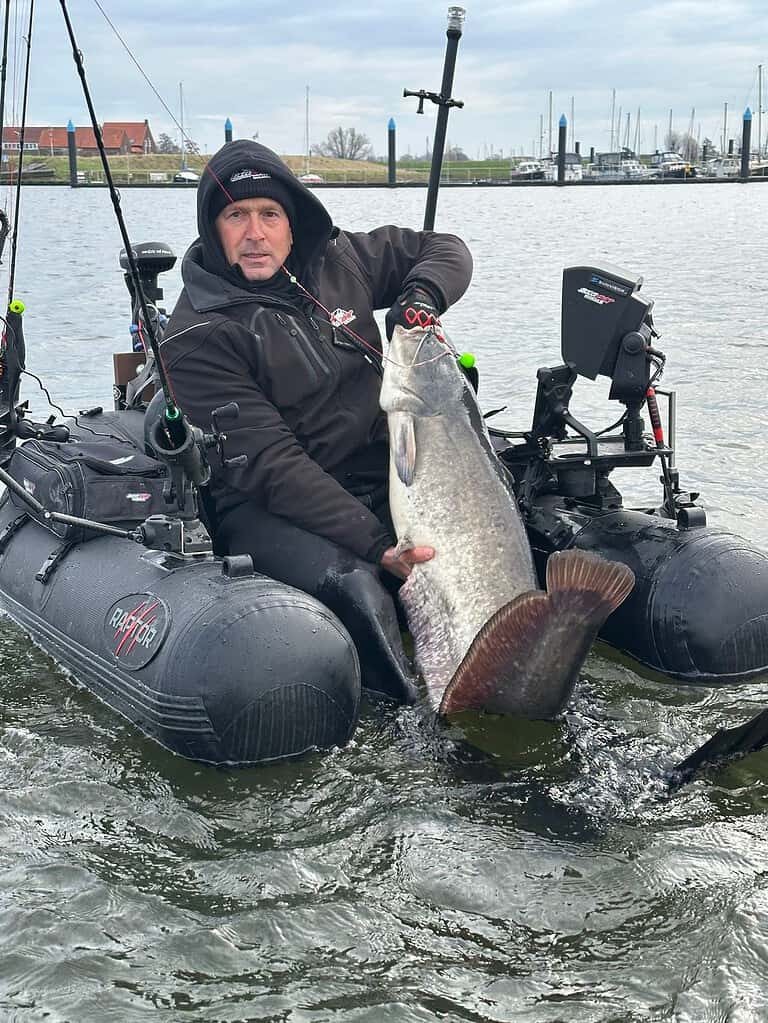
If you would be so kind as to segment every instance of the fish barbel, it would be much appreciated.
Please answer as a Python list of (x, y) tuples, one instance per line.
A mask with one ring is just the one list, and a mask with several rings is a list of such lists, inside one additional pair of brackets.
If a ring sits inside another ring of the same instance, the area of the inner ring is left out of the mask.
[(388, 417), (391, 456), (390, 507), (400, 547), (433, 546), (435, 558), (415, 565), (399, 593), (414, 641), (416, 663), (425, 681), (429, 702), (443, 717), (467, 708), (540, 719), (555, 716), (566, 705), (590, 646), (603, 622), (630, 592), (635, 580), (630, 568), (578, 550), (552, 554), (547, 565), (547, 594), (539, 589), (530, 547), (509, 475), (495, 453), (474, 394), (448, 345), (434, 331), (396, 327), (386, 356), (380, 402)]

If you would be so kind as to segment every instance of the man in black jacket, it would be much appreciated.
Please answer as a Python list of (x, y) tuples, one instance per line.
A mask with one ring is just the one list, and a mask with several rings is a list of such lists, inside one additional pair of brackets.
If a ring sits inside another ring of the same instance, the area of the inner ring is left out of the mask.
[(389, 593), (417, 562), (433, 556), (430, 547), (397, 553), (387, 510), (388, 448), (386, 420), (379, 407), (381, 340), (372, 311), (389, 308), (386, 320), (389, 335), (396, 323), (426, 322), (437, 317), (464, 293), (471, 276), (471, 256), (455, 236), (386, 226), (367, 233), (347, 233), (334, 227), (325, 208), (270, 149), (243, 139), (226, 145), (208, 162), (196, 195), (199, 237), (185, 255), (182, 266), (184, 287), (162, 341), (161, 353), (178, 405), (195, 425), (210, 429), (212, 409), (236, 401), (240, 414), (226, 429), (225, 458), (247, 457), (227, 466), (213, 455), (214, 544), (219, 552), (252, 554), (256, 570), (315, 595), (342, 619), (360, 654), (363, 686), (409, 702), (416, 695), (401, 646), (395, 609)]

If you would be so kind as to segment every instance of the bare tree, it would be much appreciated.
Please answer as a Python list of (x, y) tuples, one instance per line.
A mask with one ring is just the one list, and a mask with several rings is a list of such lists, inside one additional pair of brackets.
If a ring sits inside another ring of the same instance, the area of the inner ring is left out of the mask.
[(185, 150), (187, 154), (192, 155), (200, 155), (200, 147), (198, 143), (191, 139), (187, 138), (185, 140)]
[(364, 160), (369, 158), (372, 152), (370, 142), (366, 135), (358, 132), (353, 128), (344, 129), (341, 125), (329, 132), (325, 142), (312, 146), (312, 151), (317, 155), (333, 157), (338, 159), (357, 160)]
[(665, 145), (668, 151), (674, 152), (682, 156), (687, 161), (692, 163), (698, 160), (700, 147), (698, 141), (689, 133), (685, 133), (673, 131), (666, 134), (665, 141)]
[(181, 152), (178, 146), (169, 135), (165, 133), (161, 133), (158, 138), (157, 147), (159, 153), (168, 154), (173, 154)]

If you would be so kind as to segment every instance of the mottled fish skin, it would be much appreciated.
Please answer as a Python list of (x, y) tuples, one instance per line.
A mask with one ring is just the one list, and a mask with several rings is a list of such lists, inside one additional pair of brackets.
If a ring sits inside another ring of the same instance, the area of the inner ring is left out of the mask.
[[(511, 617), (505, 614), (473, 651), (473, 656), (465, 661), (475, 640), (497, 612), (524, 595), (549, 600), (539, 589), (529, 543), (508, 474), (496, 456), (474, 394), (448, 348), (429, 330), (395, 328), (385, 361), (380, 403), (390, 422), (390, 508), (398, 538), (406, 537), (414, 544), (435, 547), (434, 559), (416, 566), (399, 592), (414, 640), (416, 663), (426, 683), (429, 704), (444, 715), (458, 710), (462, 704), (535, 717), (550, 716), (568, 699), (577, 673), (599, 626), (597, 606), (612, 604), (604, 594), (597, 600), (577, 594), (578, 587), (567, 587), (554, 599), (558, 614), (549, 613), (548, 642), (532, 643), (536, 630), (522, 633), (530, 657), (542, 663), (530, 677), (510, 678), (507, 670), (502, 688), (526, 687), (527, 697), (514, 701), (502, 699), (491, 678), (485, 680), (490, 689), (485, 703), (475, 695), (482, 690), (478, 674), (497, 670), (488, 652), (495, 648), (494, 629), (501, 626), (500, 640), (508, 645)], [(443, 703), (447, 688), (462, 667), (462, 685), (454, 685), (448, 703)], [(568, 630), (558, 626), (558, 616), (571, 622)], [(632, 573), (622, 567), (625, 579), (631, 589)], [(553, 669), (560, 661), (565, 665), (557, 676)], [(510, 632), (519, 638), (520, 622)], [(560, 654), (564, 644), (570, 648), (567, 657)], [(559, 604), (565, 599), (567, 614)]]

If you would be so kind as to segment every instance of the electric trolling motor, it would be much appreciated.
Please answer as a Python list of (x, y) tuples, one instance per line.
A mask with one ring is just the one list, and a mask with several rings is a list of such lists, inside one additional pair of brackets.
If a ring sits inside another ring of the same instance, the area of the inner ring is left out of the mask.
[[(157, 370), (153, 354), (146, 342), (146, 329), (141, 302), (131, 273), (126, 251), (122, 249), (119, 256), (120, 267), (125, 271), (125, 282), (131, 298), (131, 316), (130, 331), (132, 343), (132, 353), (117, 353), (114, 357), (115, 380), (114, 397), (116, 409), (145, 407), (157, 388)], [(140, 285), (156, 340), (161, 341), (168, 319), (165, 309), (156, 304), (163, 298), (163, 289), (158, 286), (158, 275), (172, 269), (176, 262), (176, 257), (170, 246), (164, 243), (149, 242), (133, 246), (133, 255)]]
[[(678, 472), (674, 467), (674, 392), (657, 391), (654, 385), (662, 373), (665, 357), (652, 343), (657, 337), (652, 318), (653, 302), (639, 294), (643, 278), (614, 267), (579, 267), (568, 267), (563, 274), (561, 347), (564, 364), (537, 370), (537, 393), (531, 429), (521, 434), (491, 431), (502, 461), (513, 473), (519, 500), (529, 531), (546, 550), (561, 549), (587, 517), (621, 509), (623, 499), (608, 477), (615, 467), (648, 467), (658, 458), (662, 469), (663, 502), (650, 513), (675, 521), (681, 530), (706, 525), (705, 511), (694, 503), (698, 495), (681, 491)], [(626, 406), (618, 423), (604, 431), (593, 432), (570, 413), (573, 385), (580, 375), (595, 380), (599, 374), (611, 378), (610, 398)], [(668, 436), (666, 443), (655, 394), (661, 393), (669, 398)], [(648, 407), (654, 436), (646, 435), (641, 410)]]

